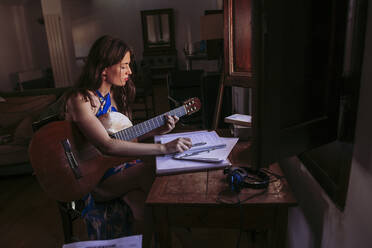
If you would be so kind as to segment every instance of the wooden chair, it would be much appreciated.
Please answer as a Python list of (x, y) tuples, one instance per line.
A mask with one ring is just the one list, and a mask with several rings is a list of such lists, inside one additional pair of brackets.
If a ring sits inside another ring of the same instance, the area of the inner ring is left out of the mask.
[(150, 67), (146, 63), (141, 63), (141, 67), (139, 68), (135, 65), (133, 65), (134, 82), (136, 87), (136, 96), (134, 101), (132, 104), (132, 109), (134, 120), (136, 123), (144, 121), (149, 119), (154, 116), (154, 99), (152, 85), (152, 80)]
[[(180, 106), (186, 100), (192, 97), (202, 98), (202, 84), (203, 80), (204, 72), (203, 70), (192, 70), (188, 71), (184, 70), (177, 70), (171, 72), (167, 74), (167, 78), (168, 98), (170, 103), (171, 109)], [(202, 115), (201, 111), (190, 116), (186, 116), (181, 118), (180, 122), (185, 125), (192, 124), (201, 124), (202, 120)]]

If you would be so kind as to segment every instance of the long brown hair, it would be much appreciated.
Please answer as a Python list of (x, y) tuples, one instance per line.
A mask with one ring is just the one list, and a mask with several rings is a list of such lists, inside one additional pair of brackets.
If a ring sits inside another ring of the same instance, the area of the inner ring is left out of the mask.
[[(94, 102), (89, 93), (89, 90), (94, 92), (101, 86), (102, 82), (101, 75), (104, 69), (120, 62), (128, 51), (130, 52), (131, 60), (130, 66), (132, 67), (134, 63), (134, 54), (127, 44), (119, 39), (106, 35), (97, 39), (92, 46), (89, 53), (81, 74), (75, 86), (75, 92), (83, 95), (86, 101), (89, 101), (95, 108)], [(135, 95), (135, 87), (131, 77), (134, 75), (130, 75), (129, 78), (124, 87), (112, 85), (113, 96), (119, 111), (127, 116), (131, 119), (132, 115), (129, 104), (134, 101)]]

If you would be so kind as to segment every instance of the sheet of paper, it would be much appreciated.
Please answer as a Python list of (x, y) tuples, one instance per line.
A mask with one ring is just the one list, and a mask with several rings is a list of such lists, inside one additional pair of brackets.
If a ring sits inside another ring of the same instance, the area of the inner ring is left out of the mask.
[(222, 144), (222, 140), (221, 142), (219, 135), (214, 131), (198, 131), (196, 132), (190, 132), (178, 133), (170, 134), (159, 136), (160, 142), (161, 143), (166, 143), (180, 137), (190, 138), (193, 144), (201, 143), (203, 142), (207, 144), (193, 148), (189, 150), (197, 149), (210, 146), (213, 145)]
[[(157, 174), (167, 174), (183, 172), (188, 172), (211, 168), (222, 168), (231, 164), (227, 158), (229, 154), (237, 142), (239, 138), (223, 138), (219, 137), (215, 131), (207, 132), (209, 131), (198, 131), (196, 132), (177, 133), (160, 136), (155, 136), (155, 141), (158, 142), (165, 143), (179, 137), (189, 137), (193, 143), (206, 142), (205, 147), (211, 146), (219, 144), (226, 144), (225, 148), (222, 148), (208, 152), (203, 152), (195, 156), (194, 158), (217, 158), (222, 160), (222, 162), (214, 163), (195, 161), (175, 160), (172, 155), (156, 156), (156, 170)], [(194, 148), (199, 150), (202, 146)], [(187, 153), (192, 150), (191, 148)]]
[(114, 248), (112, 247), (119, 248), (141, 248), (142, 246), (142, 235), (133, 235), (135, 236), (131, 236), (120, 238), (108, 240), (107, 240), (85, 241), (72, 243), (63, 245), (63, 247), (61, 248)]
[(224, 122), (236, 124), (244, 126), (251, 126), (252, 118), (250, 115), (238, 114), (234, 114), (232, 115), (224, 118)]

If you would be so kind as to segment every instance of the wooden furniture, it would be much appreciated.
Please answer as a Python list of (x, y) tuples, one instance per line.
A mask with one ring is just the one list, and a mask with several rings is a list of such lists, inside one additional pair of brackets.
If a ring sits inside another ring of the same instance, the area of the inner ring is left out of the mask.
[(145, 10), (141, 11), (142, 28), (144, 47), (144, 54), (149, 53), (167, 51), (171, 50), (175, 50), (175, 41), (174, 22), (173, 9), (155, 9), (153, 10)]
[[(173, 9), (167, 8), (169, 9), (161, 9), (145, 10), (141, 11), (142, 30), (143, 38), (143, 45), (144, 45), (142, 65), (148, 67), (151, 73), (151, 79), (152, 83), (153, 95), (158, 95), (162, 96), (167, 95), (166, 80), (166, 75), (177, 68), (177, 52), (175, 44), (175, 36), (174, 13)], [(157, 115), (166, 112), (170, 109), (167, 98), (159, 98), (153, 101), (153, 106), (154, 114)]]
[[(194, 97), (202, 98), (201, 88), (203, 80), (204, 74), (204, 70), (175, 70), (167, 74), (167, 79), (168, 98), (170, 107), (173, 108), (180, 106), (187, 98)], [(191, 124), (199, 124), (201, 129), (202, 123), (202, 111), (201, 111), (191, 116), (186, 116), (180, 119), (181, 123), (186, 125)]]
[(206, 60), (208, 59), (206, 54), (189, 54), (191, 55), (185, 54), (186, 62), (186, 70), (193, 70), (192, 67), (192, 62), (196, 60)]
[(53, 88), (54, 86), (54, 82), (52, 70), (49, 68), (45, 69), (36, 69), (18, 72), (11, 74), (11, 79), (13, 76), (17, 84), (15, 90), (17, 91), (21, 91), (35, 89)]
[(328, 150), (344, 153), (343, 145), (338, 145), (336, 141), (345, 141), (352, 145), (354, 134), (359, 87), (361, 75), (366, 19), (367, 0), (357, 0), (354, 6), (347, 1), (326, 0), (320, 9), (314, 1), (308, 0), (300, 1), (292, 0), (284, 1), (224, 0), (224, 71), (221, 79), (213, 128), (217, 128), (217, 123), (220, 113), (223, 91), (226, 86), (238, 86), (251, 88), (253, 147), (253, 164), (259, 167), (264, 167), (283, 158), (297, 155), (338, 206), (344, 208), (348, 185), (352, 153), (347, 149), (348, 157), (341, 163), (334, 162)]
[(220, 115), (224, 90), (225, 86), (237, 86), (256, 90), (258, 83), (256, 66), (259, 56), (253, 53), (259, 50), (259, 42), (255, 42), (260, 38), (259, 31), (259, 19), (254, 17), (254, 13), (252, 10), (253, 1), (249, 0), (224, 0), (224, 59), (223, 74), (221, 78), (218, 95), (214, 121), (212, 127), (214, 129), (218, 128), (218, 120), (220, 119)]
[(135, 63), (134, 64), (132, 72), (134, 75), (134, 80), (136, 88), (136, 94), (135, 99), (131, 106), (132, 110), (133, 117), (133, 121), (135, 124), (149, 119), (154, 116), (154, 102), (155, 102), (154, 98), (153, 89), (152, 74), (150, 66), (142, 61), (140, 67), (137, 67)]
[[(146, 203), (152, 207), (155, 221), (155, 227), (158, 232), (160, 247), (171, 247), (171, 226), (214, 228), (235, 228), (263, 230), (268, 230), (268, 243), (269, 247), (285, 247), (286, 237), (287, 215), (288, 208), (295, 205), (296, 201), (290, 190), (286, 180), (283, 178), (270, 184), (266, 192), (261, 190), (247, 189), (243, 189), (239, 195), (240, 200), (249, 199), (241, 203), (241, 213), (239, 205), (227, 204), (218, 202), (219, 194), (221, 199), (236, 202), (236, 196), (229, 196), (229, 190), (228, 185), (225, 180), (222, 170), (213, 170), (200, 172), (157, 177), (148, 196)], [(234, 148), (230, 156), (233, 165), (247, 165), (247, 152), (251, 146), (250, 142), (239, 142)], [(278, 164), (273, 164), (268, 168), (273, 172), (282, 176), (282, 172)], [(255, 194), (261, 194), (254, 197)]]

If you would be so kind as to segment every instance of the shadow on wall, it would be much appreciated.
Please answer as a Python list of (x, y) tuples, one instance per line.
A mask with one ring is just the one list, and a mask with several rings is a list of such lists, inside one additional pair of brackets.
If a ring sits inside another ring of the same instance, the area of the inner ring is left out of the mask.
[(329, 210), (329, 203), (324, 197), (323, 191), (315, 179), (311, 175), (297, 157), (293, 157), (280, 161), (280, 165), (298, 202), (299, 206), (289, 210), (288, 227), (288, 248), (294, 248), (298, 247), (307, 248), (317, 248), (322, 247), (324, 220)]

